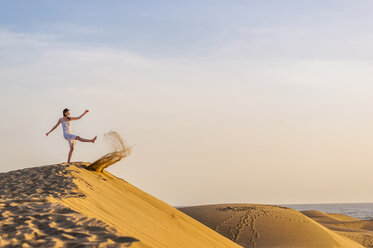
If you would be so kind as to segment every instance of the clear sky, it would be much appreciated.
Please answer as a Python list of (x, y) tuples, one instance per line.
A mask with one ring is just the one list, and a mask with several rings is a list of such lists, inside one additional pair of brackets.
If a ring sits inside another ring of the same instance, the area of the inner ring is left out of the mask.
[(116, 130), (133, 149), (131, 156), (109, 168), (110, 172), (149, 193), (174, 206), (220, 203), (263, 203), (267, 204), (348, 202), (372, 202), (371, 193), (373, 186), (373, 116), (373, 1), (367, 1), (201, 1), (52, 1), (0, 1), (0, 125), (1, 171), (66, 162), (69, 145), (63, 137), (61, 125), (46, 138), (45, 133), (50, 130), (61, 116), (64, 108), (70, 108), (72, 116), (78, 116), (86, 109), (91, 110), (83, 119), (72, 122), (72, 132), (86, 139), (98, 135), (96, 144), (78, 142), (71, 161), (93, 161), (111, 149), (103, 137), (104, 132)]

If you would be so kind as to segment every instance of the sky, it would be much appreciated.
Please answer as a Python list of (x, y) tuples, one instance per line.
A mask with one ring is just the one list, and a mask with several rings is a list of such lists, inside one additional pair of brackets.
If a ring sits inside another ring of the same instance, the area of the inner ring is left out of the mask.
[(56, 124), (64, 108), (69, 108), (72, 116), (78, 116), (88, 109), (89, 113), (79, 120), (72, 122), (72, 132), (84, 138), (98, 137), (96, 143), (77, 143), (71, 160), (91, 162), (112, 150), (103, 134), (111, 130), (117, 131), (132, 149), (131, 155), (108, 169), (108, 171), (173, 206), (181, 206), (223, 203), (252, 203), (275, 204), (373, 202), (371, 197), (373, 166), (373, 97), (373, 1), (319, 1), (224, 1), (220, 0), (178, 1), (108, 1), (0, 0), (0, 126), (1, 172), (44, 165), (66, 162), (69, 149), (60, 126), (46, 138), (46, 133)]

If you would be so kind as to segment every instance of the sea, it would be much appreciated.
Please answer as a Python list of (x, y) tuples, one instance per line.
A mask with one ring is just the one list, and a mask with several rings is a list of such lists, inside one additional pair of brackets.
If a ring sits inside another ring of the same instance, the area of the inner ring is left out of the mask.
[(364, 220), (373, 220), (373, 203), (329, 203), (327, 204), (275, 204), (275, 205), (287, 207), (292, 208), (299, 211), (306, 210), (316, 210), (321, 211), (327, 213), (337, 213), (357, 218)]

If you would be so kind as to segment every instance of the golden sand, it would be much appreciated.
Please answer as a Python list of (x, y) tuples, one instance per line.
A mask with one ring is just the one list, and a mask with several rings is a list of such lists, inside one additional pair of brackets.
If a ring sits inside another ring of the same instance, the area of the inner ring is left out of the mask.
[(181, 208), (178, 209), (187, 214), (240, 245), (244, 247), (268, 248), (272, 247), (291, 248), (309, 247), (316, 248), (359, 248), (364, 246), (352, 240), (329, 229), (303, 214), (293, 209), (289, 208), (271, 205), (253, 204), (215, 204), (213, 205), (206, 205)]
[(371, 247), (373, 222), (361, 220), (337, 214), (327, 214), (317, 211), (306, 211), (300, 212), (293, 209), (271, 205), (251, 204), (224, 204), (197, 206), (177, 209), (130, 184), (125, 180), (118, 178), (106, 171), (100, 172), (86, 170), (90, 163), (77, 162), (70, 164), (64, 163), (23, 169), (0, 174), (0, 247), (143, 247), (166, 248), (252, 247), (277, 247), (352, 248)]
[(333, 213), (329, 214), (318, 211), (311, 210), (307, 211), (302, 211), (300, 212), (309, 217), (323, 225), (329, 229), (334, 231), (339, 234), (349, 238), (361, 244), (366, 247), (373, 247), (373, 220), (363, 220), (339, 214)]
[(0, 221), (0, 246), (19, 247), (126, 247), (153, 247), (157, 248), (170, 247), (241, 247), (164, 202), (142, 191), (124, 180), (116, 177), (105, 171), (101, 173), (85, 169), (90, 163), (77, 162), (72, 164), (65, 163), (24, 169), (0, 174), (0, 208), (1, 212)]

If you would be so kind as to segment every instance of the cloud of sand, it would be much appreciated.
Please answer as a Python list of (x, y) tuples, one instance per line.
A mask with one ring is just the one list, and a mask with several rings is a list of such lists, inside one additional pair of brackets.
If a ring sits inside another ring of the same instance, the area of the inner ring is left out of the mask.
[(125, 145), (124, 141), (123, 140), (118, 133), (114, 131), (110, 131), (110, 132), (104, 134), (104, 137), (112, 143), (114, 150), (114, 151), (107, 154), (103, 156), (88, 166), (87, 169), (99, 172), (102, 172), (104, 169), (126, 157), (130, 154), (131, 148)]

